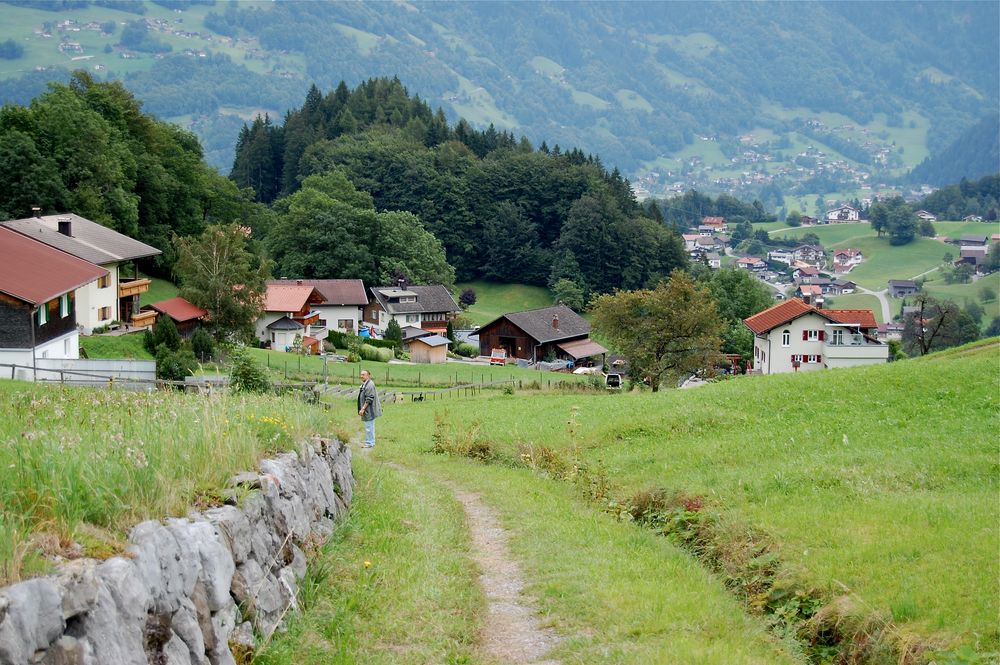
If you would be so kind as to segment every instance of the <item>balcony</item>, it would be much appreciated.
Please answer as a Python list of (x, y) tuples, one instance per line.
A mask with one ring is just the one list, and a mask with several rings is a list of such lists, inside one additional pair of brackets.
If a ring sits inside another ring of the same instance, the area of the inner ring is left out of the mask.
[(146, 278), (142, 278), (124, 282), (120, 281), (118, 287), (118, 299), (136, 296), (148, 291), (151, 281)]
[(157, 312), (153, 310), (144, 310), (131, 316), (131, 325), (134, 327), (139, 328), (153, 325), (157, 317)]
[(308, 336), (312, 337), (318, 340), (322, 340), (326, 339), (329, 335), (329, 329), (323, 326), (310, 326), (310, 331)]
[(828, 367), (843, 367), (866, 364), (885, 363), (888, 359), (889, 349), (886, 344), (870, 341), (859, 334), (846, 334), (834, 337), (824, 344), (824, 359)]

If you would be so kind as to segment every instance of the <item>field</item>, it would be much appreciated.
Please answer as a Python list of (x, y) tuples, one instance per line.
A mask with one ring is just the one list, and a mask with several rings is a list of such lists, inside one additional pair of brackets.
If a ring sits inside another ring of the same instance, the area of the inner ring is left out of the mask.
[(313, 432), (330, 433), (327, 412), (292, 397), (205, 396), (172, 392), (140, 393), (34, 386), (22, 382), (0, 381), (0, 445), (0, 583), (44, 570), (49, 563), (39, 555), (64, 555), (74, 541), (82, 544), (84, 556), (107, 556), (118, 551), (126, 529), (144, 519), (185, 514), (189, 505), (216, 495), (234, 472), (254, 468), (264, 454), (289, 448)]
[(850, 248), (862, 249), (865, 258), (864, 262), (852, 270), (848, 277), (863, 287), (873, 290), (885, 289), (889, 279), (910, 279), (939, 267), (946, 252), (956, 253), (957, 248), (929, 238), (919, 237), (910, 243), (902, 246), (891, 246), (887, 238), (878, 238), (868, 223), (842, 224), (781, 230), (772, 234), (781, 237), (800, 237), (810, 232), (816, 234), (825, 249)]
[[(389, 457), (419, 457), (431, 444), (435, 416), (476, 440), (488, 442), (508, 458), (543, 445), (579, 464), (603, 467), (619, 495), (628, 496), (653, 487), (700, 497), (736, 531), (750, 527), (769, 535), (777, 555), (794, 573), (833, 597), (845, 595), (852, 604), (891, 616), (904, 634), (946, 646), (962, 644), (985, 650), (997, 649), (998, 508), (997, 442), (993, 429), (998, 413), (996, 341), (977, 350), (877, 367), (790, 376), (742, 378), (688, 392), (674, 391), (660, 394), (546, 396), (542, 410), (536, 396), (500, 396), (436, 405), (403, 405), (383, 421)], [(789, 395), (807, 395), (822, 417)], [(863, 404), (865, 419), (856, 417)]]
[(151, 283), (148, 291), (140, 295), (140, 305), (144, 306), (174, 297), (179, 294), (179, 290), (177, 286), (170, 282), (162, 278), (150, 277)]
[(507, 313), (550, 306), (554, 303), (547, 288), (516, 284), (504, 284), (479, 281), (458, 284), (455, 292), (459, 294), (466, 288), (474, 288), (478, 301), (463, 314), (476, 325), (483, 325)]

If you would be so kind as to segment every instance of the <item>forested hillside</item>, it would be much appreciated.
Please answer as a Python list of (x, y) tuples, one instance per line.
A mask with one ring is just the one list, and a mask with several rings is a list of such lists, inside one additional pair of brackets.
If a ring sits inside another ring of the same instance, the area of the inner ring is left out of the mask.
[(1000, 89), (993, 55), (1000, 50), (998, 3), (657, 3), (442, 3), (226, 2), (182, 0), (115, 2), (8, 0), (0, 38), (14, 40), (0, 73), (0, 100), (26, 103), (52, 79), (65, 81), (71, 68), (86, 66), (94, 75), (119, 77), (158, 116), (179, 121), (202, 136), (210, 162), (225, 170), (231, 162), (233, 136), (243, 120), (269, 110), (275, 119), (299, 102), (311, 83), (327, 90), (343, 79), (352, 87), (371, 77), (398, 77), (453, 122), (462, 117), (479, 130), (494, 125), (541, 143), (579, 146), (635, 180), (642, 174), (653, 194), (675, 182), (745, 197), (759, 196), (765, 183), (799, 195), (851, 194), (868, 181), (892, 182), (929, 155), (937, 155), (998, 104)]
[(940, 186), (966, 178), (973, 178), (987, 174), (995, 173), (1000, 167), (1000, 114), (990, 114), (961, 134), (954, 142), (941, 152), (924, 160), (910, 173), (909, 181), (916, 183), (927, 183)]
[[(417, 239), (422, 236), (411, 228), (417, 224), (439, 240), (460, 281), (477, 278), (542, 285), (568, 278), (586, 293), (644, 286), (687, 262), (678, 234), (638, 206), (629, 186), (616, 169), (609, 172), (596, 156), (543, 143), (536, 150), (529, 141), (492, 127), (478, 132), (462, 120), (453, 126), (418, 96), (410, 97), (398, 79), (372, 79), (351, 90), (343, 83), (325, 95), (313, 86), (300, 109), (289, 112), (280, 127), (261, 117), (240, 132), (232, 177), (240, 187), (252, 187), (260, 201), (271, 203), (279, 219), (273, 228), (257, 228), (277, 260), (279, 272), (290, 277), (360, 277), (385, 280), (386, 269), (372, 264), (387, 252), (370, 236), (393, 237), (378, 225), (387, 221), (374, 211), (402, 211), (412, 214), (406, 225)], [(350, 204), (333, 215), (330, 210), (333, 201)], [(410, 269), (407, 277), (423, 281)], [(331, 255), (344, 256), (344, 261), (332, 261)], [(389, 253), (399, 257), (402, 247)], [(426, 256), (435, 255), (430, 244)]]
[(40, 206), (44, 214), (71, 212), (99, 222), (164, 251), (157, 260), (161, 269), (169, 268), (175, 258), (170, 239), (172, 234), (195, 235), (211, 223), (239, 221), (252, 224), (265, 210), (205, 163), (197, 137), (173, 124), (159, 121), (141, 111), (139, 101), (119, 82), (101, 83), (82, 72), (75, 74), (69, 84), (53, 84), (49, 91), (24, 106), (5, 106), (0, 112), (0, 214), (5, 219), (30, 216), (32, 206)]

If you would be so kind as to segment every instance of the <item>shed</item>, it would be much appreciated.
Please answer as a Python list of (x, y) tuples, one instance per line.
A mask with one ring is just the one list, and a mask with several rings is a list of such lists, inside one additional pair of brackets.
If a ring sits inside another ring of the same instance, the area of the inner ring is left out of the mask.
[(423, 363), (438, 364), (447, 362), (447, 352), (450, 341), (448, 338), (440, 335), (431, 335), (414, 339), (409, 344), (411, 360), (416, 363)]

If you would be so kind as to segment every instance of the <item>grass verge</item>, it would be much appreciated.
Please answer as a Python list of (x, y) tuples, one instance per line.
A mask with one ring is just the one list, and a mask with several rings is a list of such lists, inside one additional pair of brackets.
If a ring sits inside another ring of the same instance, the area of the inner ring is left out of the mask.
[(355, 474), (359, 484), (349, 516), (311, 565), (303, 590), (304, 612), (291, 619), (287, 630), (258, 654), (254, 662), (259, 665), (326, 665), (362, 663), (378, 664), (473, 663), (477, 629), (484, 605), (471, 559), (462, 508), (446, 488), (428, 478), (374, 463), (359, 455), (354, 458)]
[(293, 397), (212, 395), (207, 396), (169, 392), (137, 393), (32, 385), (21, 382), (0, 381), (0, 468), (0, 585), (47, 569), (47, 555), (104, 557), (117, 552), (126, 529), (144, 519), (185, 514), (192, 504), (212, 503), (233, 472), (255, 468), (260, 458), (279, 450), (292, 449), (298, 441), (313, 433), (330, 433), (328, 413)]

